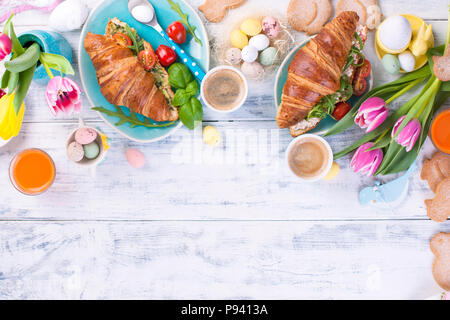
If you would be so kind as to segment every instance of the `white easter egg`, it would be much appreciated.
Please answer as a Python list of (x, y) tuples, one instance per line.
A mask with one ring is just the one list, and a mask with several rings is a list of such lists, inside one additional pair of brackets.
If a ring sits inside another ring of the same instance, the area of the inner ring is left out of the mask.
[(414, 71), (416, 61), (414, 55), (408, 50), (406, 50), (406, 51), (398, 55), (400, 66), (403, 70), (407, 72), (411, 72)]
[(255, 47), (251, 46), (247, 46), (242, 49), (241, 57), (242, 55), (242, 60), (246, 62), (255, 62), (258, 57), (258, 51)]
[(262, 51), (268, 47), (270, 43), (270, 42), (269, 38), (265, 35), (263, 34), (259, 34), (259, 35), (252, 37), (249, 42), (249, 45), (255, 47), (258, 51)]
[(389, 50), (396, 51), (400, 51), (405, 49), (409, 44), (411, 40), (412, 32), (411, 24), (405, 17), (397, 15), (387, 18), (379, 28), (379, 39), (384, 46)]
[(152, 7), (144, 5), (140, 5), (135, 7), (132, 9), (132, 16), (138, 21), (144, 23), (148, 23), (152, 20), (154, 16), (154, 12), (152, 8)]
[(65, 32), (80, 29), (86, 20), (88, 16), (89, 12), (89, 8), (84, 1), (74, 0), (67, 0), (58, 5), (52, 12), (49, 18), (49, 26), (57, 31), (61, 32)]

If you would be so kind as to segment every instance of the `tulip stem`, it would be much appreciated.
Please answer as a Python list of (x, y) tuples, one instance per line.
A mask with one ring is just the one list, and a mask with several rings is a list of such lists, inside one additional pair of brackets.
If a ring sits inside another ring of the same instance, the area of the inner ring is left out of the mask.
[(51, 80), (52, 79), (54, 78), (54, 76), (50, 68), (47, 63), (45, 63), (41, 58), (40, 60), (41, 62), (44, 67), (44, 69), (45, 69), (47, 73)]
[(420, 78), (413, 81), (404, 88), (398, 92), (386, 101), (386, 105), (393, 101), (397, 98), (402, 95), (406, 92), (410, 90), (410, 89), (423, 81), (423, 78)]
[(377, 145), (380, 140), (389, 132), (389, 129), (388, 129), (384, 131), (377, 139), (374, 144)]

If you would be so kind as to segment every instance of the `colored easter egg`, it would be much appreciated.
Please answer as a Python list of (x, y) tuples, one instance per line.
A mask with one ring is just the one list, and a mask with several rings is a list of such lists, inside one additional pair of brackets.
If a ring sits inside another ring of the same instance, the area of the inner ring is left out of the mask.
[(221, 133), (220, 133), (218, 129), (212, 126), (206, 126), (203, 131), (203, 138), (204, 142), (210, 146), (217, 146), (221, 143), (222, 139)]
[(260, 79), (264, 74), (264, 69), (262, 65), (258, 62), (254, 61), (256, 62), (244, 62), (241, 67), (241, 71), (243, 72), (245, 76), (251, 79)]
[(381, 46), (391, 53), (398, 53), (406, 49), (411, 41), (412, 33), (412, 28), (410, 23), (407, 18), (399, 15), (388, 17), (380, 26), (378, 33)]
[(280, 24), (278, 20), (274, 17), (268, 16), (269, 17), (265, 17), (262, 21), (262, 27), (263, 31), (268, 37), (272, 38), (276, 38), (279, 34), (281, 30)]
[(258, 34), (262, 31), (262, 26), (260, 21), (256, 19), (247, 19), (241, 24), (240, 29), (243, 33), (249, 36), (254, 36)]
[(258, 51), (255, 47), (251, 46), (247, 46), (243, 48), (242, 51), (241, 56), (242, 54), (242, 60), (245, 62), (254, 62), (258, 57)]
[(70, 160), (74, 162), (78, 162), (82, 160), (83, 159), (85, 155), (84, 150), (82, 145), (75, 141), (72, 141), (68, 146), (66, 152), (67, 150), (67, 155)]
[(398, 59), (395, 55), (389, 54), (387, 54), (383, 56), (382, 60), (382, 64), (384, 68), (388, 73), (393, 74), (398, 74), (400, 69), (400, 64)]
[(146, 162), (145, 155), (140, 151), (136, 149), (131, 148), (126, 150), (126, 157), (129, 164), (133, 167), (138, 169), (144, 167), (144, 166)]
[(262, 51), (268, 47), (270, 43), (270, 42), (269, 38), (265, 35), (264, 34), (260, 34), (251, 38), (249, 42), (249, 45), (255, 47), (258, 51)]
[(248, 45), (248, 37), (242, 31), (238, 30), (234, 30), (231, 34), (230, 36), (230, 40), (233, 47), (241, 49)]
[(409, 50), (406, 50), (398, 55), (398, 59), (400, 64), (400, 66), (403, 70), (407, 72), (411, 72), (414, 71), (416, 62), (415, 57)]
[(236, 65), (240, 63), (242, 60), (241, 54), (241, 50), (238, 48), (230, 48), (226, 51), (225, 56), (225, 58), (228, 63), (232, 65)]
[(87, 159), (92, 160), (98, 157), (99, 153), (100, 153), (100, 149), (97, 143), (95, 141), (91, 143), (86, 145), (83, 145), (84, 152)]
[(80, 144), (84, 145), (89, 144), (94, 141), (97, 137), (97, 133), (94, 129), (86, 127), (82, 127), (75, 132), (75, 141), (76, 141)]
[(330, 170), (326, 176), (325, 175), (324, 180), (330, 180), (334, 178), (339, 174), (340, 170), (340, 169), (339, 165), (335, 162), (333, 162), (333, 164)]
[(274, 47), (270, 47), (261, 52), (259, 59), (260, 63), (264, 66), (268, 66), (273, 65), (277, 57), (277, 49), (274, 48)]

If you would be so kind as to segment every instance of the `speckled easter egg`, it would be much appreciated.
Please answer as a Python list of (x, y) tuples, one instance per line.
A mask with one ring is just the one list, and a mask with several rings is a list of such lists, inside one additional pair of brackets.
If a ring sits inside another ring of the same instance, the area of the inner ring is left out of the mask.
[(243, 48), (242, 51), (241, 56), (242, 54), (242, 60), (245, 62), (255, 62), (258, 57), (258, 51), (255, 47), (251, 46), (247, 46)]
[(100, 149), (97, 143), (95, 141), (91, 143), (83, 146), (85, 157), (90, 160), (96, 159), (98, 156), (100, 152)]
[(382, 64), (385, 70), (389, 73), (394, 75), (399, 73), (400, 68), (400, 64), (398, 59), (397, 56), (391, 54), (387, 54), (383, 56), (382, 60)]
[(133, 148), (129, 148), (126, 152), (126, 157), (129, 164), (133, 167), (138, 169), (144, 167), (144, 166), (146, 162), (145, 156), (142, 152), (138, 150)]
[(262, 31), (262, 25), (260, 21), (256, 19), (247, 19), (241, 24), (240, 29), (240, 30), (244, 33), (249, 36), (254, 36), (258, 34)]
[(254, 61), (256, 62), (244, 62), (241, 67), (241, 71), (242, 71), (244, 75), (250, 79), (252, 79), (256, 80), (261, 78), (264, 74), (264, 69), (262, 65), (258, 62)]
[(260, 34), (251, 38), (249, 42), (249, 45), (254, 47), (259, 51), (261, 51), (265, 49), (269, 46), (270, 42), (269, 38), (265, 35), (264, 34)]
[(260, 63), (264, 66), (268, 66), (273, 65), (277, 57), (277, 49), (273, 47), (269, 47), (260, 53), (259, 59)]
[(279, 34), (281, 30), (280, 24), (278, 20), (274, 17), (268, 16), (269, 17), (265, 17), (262, 21), (262, 27), (263, 31), (268, 37), (272, 38), (276, 38)]
[(94, 141), (97, 137), (97, 133), (94, 129), (86, 127), (82, 127), (75, 132), (75, 140), (80, 144), (84, 145), (89, 144)]
[(77, 142), (75, 140), (68, 145), (66, 152), (67, 150), (67, 155), (70, 160), (74, 162), (78, 162), (82, 160), (84, 157), (85, 156), (83, 146)]
[(408, 50), (406, 50), (398, 55), (400, 66), (403, 70), (407, 72), (411, 72), (414, 71), (416, 60), (415, 61), (415, 56)]
[(241, 54), (241, 50), (238, 48), (230, 48), (226, 51), (225, 56), (225, 58), (228, 63), (232, 65), (236, 65), (240, 63), (242, 60)]
[(248, 37), (242, 31), (238, 30), (234, 30), (231, 34), (230, 36), (230, 40), (233, 47), (241, 49), (248, 45)]

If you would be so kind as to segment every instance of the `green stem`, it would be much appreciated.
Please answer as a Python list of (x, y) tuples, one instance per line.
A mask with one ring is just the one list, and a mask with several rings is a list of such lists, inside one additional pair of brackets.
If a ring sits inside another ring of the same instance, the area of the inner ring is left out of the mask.
[(41, 59), (40, 58), (41, 63), (44, 67), (45, 70), (50, 78), (51, 79), (55, 78), (54, 77), (54, 76), (50, 68), (47, 63), (46, 63)]
[(389, 129), (388, 129), (384, 131), (374, 143), (374, 145), (377, 145), (380, 140), (381, 142), (381, 139), (391, 130)]
[(408, 91), (415, 86), (423, 81), (423, 78), (420, 78), (413, 81), (404, 88), (398, 92), (389, 99), (386, 101), (386, 105), (390, 103)]

